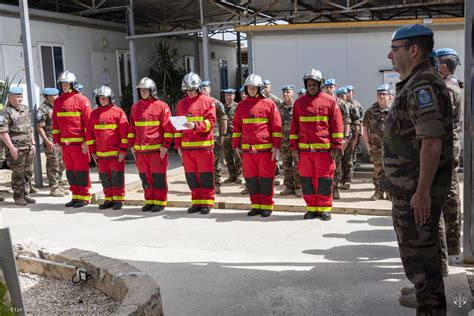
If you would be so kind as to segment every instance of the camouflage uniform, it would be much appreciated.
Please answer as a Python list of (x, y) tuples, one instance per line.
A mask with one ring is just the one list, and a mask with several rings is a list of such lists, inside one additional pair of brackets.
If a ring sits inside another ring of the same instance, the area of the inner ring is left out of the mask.
[(7, 163), (12, 171), (12, 181), (13, 197), (15, 201), (24, 198), (30, 198), (30, 189), (33, 172), (33, 161), (34, 157), (32, 133), (31, 114), (28, 106), (21, 104), (17, 109), (8, 103), (0, 115), (0, 132), (7, 132), (14, 147), (18, 149), (18, 157), (15, 161), (8, 150), (6, 150), (6, 157)]
[(443, 208), (443, 216), (440, 223), (440, 236), (441, 240), (446, 240), (446, 245), (443, 243), (442, 251), (443, 267), (447, 271), (448, 261), (448, 255), (460, 255), (461, 251), (460, 239), (461, 233), (461, 218), (459, 190), (459, 178), (458, 178), (461, 144), (463, 109), (463, 94), (457, 80), (452, 74), (444, 79), (450, 94), (453, 110), (453, 170), (451, 186), (450, 190), (447, 196), (446, 202)]
[[(46, 169), (49, 186), (50, 190), (54, 190), (60, 186), (62, 182), (62, 176), (65, 169), (64, 163), (62, 157), (62, 151), (53, 146), (53, 152), (48, 152), (47, 148), (46, 143), (43, 143), (46, 157)], [(52, 114), (53, 108), (48, 102), (44, 102), (37, 110), (36, 121), (39, 127), (43, 127), (48, 140), (53, 141), (52, 132)]]
[[(5, 151), (5, 147), (2, 140), (0, 138), (0, 168), (1, 168), (3, 164), (6, 159)], [(0, 112), (2, 112), (4, 108), (4, 104), (0, 102)], [(0, 92), (2, 91), (0, 88)]]
[(375, 192), (383, 195), (383, 191), (380, 187), (380, 182), (384, 175), (382, 163), (382, 141), (386, 118), (389, 112), (389, 107), (381, 108), (376, 101), (367, 111), (366, 111), (361, 124), (368, 129), (369, 135), (369, 142), (371, 149), (370, 158), (374, 165), (373, 182), (375, 188)]
[[(344, 130), (345, 130), (345, 126), (351, 124), (350, 110), (350, 105), (344, 101), (338, 98), (336, 98), (339, 108), (340, 108), (343, 119)], [(335, 158), (336, 167), (334, 175), (334, 187), (339, 188), (341, 183), (343, 171), (342, 173), (342, 160), (343, 156), (339, 156)], [(348, 135), (344, 135), (344, 136), (346, 140), (350, 138), (350, 134)]]
[[(341, 183), (351, 183), (353, 176), (355, 155), (357, 146), (353, 148), (351, 144), (352, 140), (354, 136), (354, 131), (356, 126), (360, 126), (362, 118), (362, 109), (361, 104), (354, 100), (352, 100), (347, 102), (349, 109), (349, 114), (351, 122), (351, 135), (349, 139), (342, 158), (342, 172)], [(360, 138), (360, 131), (359, 133), (359, 140)]]
[[(450, 180), (452, 176), (453, 149), (452, 134), (452, 108), (449, 93), (443, 81), (427, 61), (416, 65), (410, 75), (396, 85), (397, 95), (387, 117), (383, 137), (383, 164), (385, 176), (381, 183), (382, 189), (390, 193), (392, 200), (392, 211), (393, 223), (399, 246), (399, 251), (406, 275), (414, 285), (417, 302), (417, 314), (427, 315), (438, 311), (440, 315), (446, 312), (446, 301), (442, 273), (440, 243), (438, 236), (441, 210), (450, 187)], [(415, 223), (414, 213), (409, 203), (417, 188), (420, 169), (420, 141), (423, 137), (443, 139), (443, 144), (438, 167), (431, 188), (431, 214), (426, 224), (420, 225)]]
[(215, 184), (216, 188), (220, 188), (221, 184), (221, 175), (220, 177), (221, 166), (220, 162), (222, 145), (221, 144), (221, 136), (224, 133), (221, 131), (222, 121), (227, 119), (227, 118), (223, 104), (218, 99), (213, 98), (216, 109), (216, 123), (213, 130), (214, 140), (214, 151), (215, 161), (214, 159)]
[(296, 190), (301, 188), (300, 177), (297, 169), (297, 165), (295, 161), (289, 148), (289, 139), (291, 122), (292, 118), (292, 114), (294, 101), (288, 107), (283, 100), (279, 105), (279, 110), (282, 121), (282, 128), (283, 136), (280, 149), (284, 172), (284, 183), (287, 189), (292, 190)]
[(230, 106), (224, 105), (225, 112), (228, 119), (227, 130), (225, 135), (224, 148), (224, 156), (226, 164), (228, 169), (229, 175), (229, 179), (236, 179), (242, 176), (242, 161), (235, 153), (232, 147), (232, 127), (234, 115), (238, 104), (234, 101)]
[[(279, 108), (280, 103), (283, 102), (279, 97), (271, 93), (264, 97), (271, 99)], [(280, 175), (280, 167), (278, 162), (279, 160), (279, 156), (276, 157), (277, 161), (277, 162), (275, 170), (275, 175)], [(275, 179), (274, 182), (275, 185), (279, 185), (280, 183), (278, 179)]]

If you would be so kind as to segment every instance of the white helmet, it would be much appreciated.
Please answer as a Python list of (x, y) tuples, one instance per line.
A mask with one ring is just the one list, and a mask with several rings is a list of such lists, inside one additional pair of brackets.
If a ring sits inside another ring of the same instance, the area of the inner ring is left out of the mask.
[(249, 97), (250, 95), (248, 92), (248, 86), (254, 86), (259, 88), (258, 91), (260, 95), (262, 92), (263, 86), (264, 86), (262, 77), (260, 75), (251, 73), (246, 79), (244, 83), (244, 88), (245, 92)]
[(199, 75), (193, 72), (190, 72), (184, 76), (181, 87), (182, 91), (195, 90), (199, 90), (201, 85), (201, 79)]
[(113, 92), (111, 88), (107, 86), (102, 86), (95, 90), (94, 91), (96, 104), (99, 106), (101, 106), (99, 99), (99, 97), (103, 96), (105, 97), (109, 97), (109, 104), (112, 103), (114, 103), (115, 99), (114, 93)]
[(153, 98), (158, 99), (158, 96), (156, 84), (153, 80), (147, 77), (143, 77), (137, 84), (136, 87), (139, 98), (141, 98), (140, 92), (139, 89), (150, 89), (150, 93)]
[(305, 87), (307, 90), (307, 80), (311, 79), (315, 80), (320, 83), (320, 86), (324, 81), (324, 80), (322, 72), (314, 68), (313, 68), (306, 72), (306, 73), (303, 78)]
[(79, 85), (77, 81), (77, 78), (75, 74), (67, 70), (65, 71), (59, 75), (57, 82), (58, 87), (61, 92), (62, 90), (61, 83), (70, 83), (72, 88), (78, 92), (79, 92)]

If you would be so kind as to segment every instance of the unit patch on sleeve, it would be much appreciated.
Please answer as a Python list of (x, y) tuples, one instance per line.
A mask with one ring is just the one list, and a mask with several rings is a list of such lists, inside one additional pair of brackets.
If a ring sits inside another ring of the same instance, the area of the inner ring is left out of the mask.
[(436, 100), (431, 86), (424, 86), (415, 89), (414, 94), (417, 105), (420, 111), (425, 112), (437, 109), (436, 104)]

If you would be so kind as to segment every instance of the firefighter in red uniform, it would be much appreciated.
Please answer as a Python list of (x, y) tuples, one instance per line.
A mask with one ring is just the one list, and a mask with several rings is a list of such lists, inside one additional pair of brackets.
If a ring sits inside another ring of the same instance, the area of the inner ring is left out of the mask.
[(129, 124), (125, 112), (120, 108), (114, 105), (114, 95), (111, 89), (106, 86), (101, 86), (95, 95), (95, 101), (98, 107), (92, 111), (87, 127), (86, 136), (89, 152), (97, 163), (99, 175), (103, 188), (105, 197), (103, 204), (99, 205), (99, 209), (105, 209), (112, 208), (115, 210), (121, 210), (125, 195), (124, 171), (125, 172), (125, 158), (128, 147), (128, 139), (127, 137)]
[(199, 92), (201, 81), (200, 77), (196, 74), (191, 72), (184, 77), (182, 83), (182, 90), (186, 92), (186, 96), (178, 102), (176, 110), (176, 116), (186, 116), (187, 120), (185, 126), (187, 129), (175, 132), (174, 136), (175, 140), (175, 145), (179, 154), (182, 158), (187, 182), (192, 192), (192, 207), (188, 208), (188, 213), (195, 213), (199, 212), (203, 215), (208, 214), (214, 203), (215, 190), (214, 181), (214, 154), (213, 150), (214, 144), (213, 129), (216, 122), (216, 111), (213, 99), (204, 95)]
[(298, 169), (301, 177), (303, 196), (307, 205), (307, 212), (303, 219), (313, 219), (320, 216), (321, 220), (331, 220), (333, 180), (335, 165), (334, 159), (342, 154), (343, 136), (343, 126), (342, 115), (335, 98), (326, 94), (321, 91), (321, 85), (324, 80), (321, 72), (313, 68), (304, 75), (304, 82), (307, 93), (295, 101), (290, 134), (290, 147), (295, 157), (299, 157)]
[(233, 147), (239, 157), (243, 157), (243, 172), (248, 190), (250, 195), (251, 205), (251, 211), (246, 215), (251, 216), (261, 215), (263, 217), (267, 217), (271, 215), (274, 203), (273, 198), (274, 190), (273, 186), (275, 174), (277, 153), (280, 146), (282, 134), (282, 124), (280, 115), (276, 104), (271, 99), (266, 98), (262, 95), (263, 81), (259, 75), (251, 74), (245, 81), (244, 88), (247, 95), (247, 98), (239, 103), (234, 116), (232, 137)]
[(144, 191), (145, 200), (145, 204), (142, 208), (142, 212), (159, 212), (163, 210), (167, 204), (167, 198), (168, 186), (167, 182), (168, 150), (171, 145), (173, 136), (173, 130), (170, 120), (171, 113), (168, 105), (158, 99), (156, 84), (151, 78), (144, 77), (137, 83), (136, 88), (140, 99), (138, 103), (134, 104), (131, 109), (129, 133), (129, 144), (136, 157), (136, 164)]
[(72, 72), (64, 71), (58, 78), (58, 87), (62, 93), (54, 102), (52, 118), (53, 138), (53, 143), (61, 145), (67, 178), (72, 192), (72, 200), (65, 205), (67, 207), (72, 207), (76, 208), (84, 206), (90, 202), (90, 195), (89, 190), (90, 186), (89, 167), (90, 158), (86, 141), (86, 127), (91, 111), (90, 101), (78, 92), (78, 85), (76, 76)]

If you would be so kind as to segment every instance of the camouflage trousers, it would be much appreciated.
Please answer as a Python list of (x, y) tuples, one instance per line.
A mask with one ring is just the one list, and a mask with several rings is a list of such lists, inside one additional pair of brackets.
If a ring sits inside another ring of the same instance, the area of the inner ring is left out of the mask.
[(341, 159), (341, 172), (340, 183), (344, 184), (345, 183), (351, 183), (352, 181), (354, 169), (354, 164), (355, 150), (350, 143), (346, 146), (346, 147), (343, 155)]
[(221, 152), (222, 146), (219, 137), (215, 137), (214, 142), (214, 172), (215, 176), (214, 178), (215, 186), (221, 186), (221, 165), (220, 161), (221, 157)]
[(383, 191), (380, 187), (380, 182), (384, 176), (384, 173), (382, 159), (383, 159), (382, 152), (382, 148), (380, 148), (372, 147), (371, 156), (370, 154), (370, 159), (374, 166), (373, 177), (373, 183), (376, 192), (383, 192)]
[(232, 138), (230, 137), (226, 137), (224, 143), (223, 148), (225, 161), (229, 173), (229, 177), (233, 178), (234, 177), (238, 177), (242, 175), (242, 160), (235, 154), (233, 149), (232, 146)]
[(11, 180), (14, 200), (17, 200), (26, 196), (28, 197), (30, 194), (30, 190), (33, 174), (33, 167), (34, 155), (32, 149), (18, 150), (18, 157), (15, 161), (11, 156), (8, 150), (6, 156), (7, 163), (10, 168), (12, 172), (12, 176)]
[(62, 156), (62, 151), (61, 151), (54, 147), (52, 152), (48, 152), (46, 146), (44, 146), (46, 159), (46, 171), (50, 190), (56, 189), (61, 185), (63, 172), (64, 172), (65, 168)]
[(407, 277), (414, 285), (417, 302), (417, 315), (445, 315), (446, 311), (446, 300), (442, 273), (441, 254), (441, 245), (438, 236), (440, 218), (442, 206), (445, 201), (445, 197), (431, 197), (431, 215), (428, 221), (425, 225), (419, 225), (415, 223), (414, 213), (410, 205), (411, 196), (400, 196), (392, 195), (392, 212), (393, 224), (397, 238), (401, 260)]
[(283, 168), (284, 174), (284, 183), (287, 188), (292, 190), (301, 188), (301, 184), (300, 177), (299, 173), (297, 169), (297, 165), (289, 147), (289, 140), (283, 140), (281, 144), (280, 150)]
[(0, 168), (3, 164), (3, 163), (6, 159), (6, 151), (5, 146), (4, 146), (2, 141), (0, 139)]

